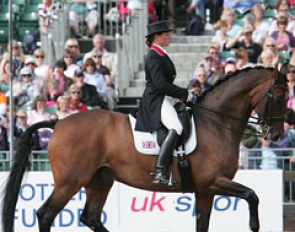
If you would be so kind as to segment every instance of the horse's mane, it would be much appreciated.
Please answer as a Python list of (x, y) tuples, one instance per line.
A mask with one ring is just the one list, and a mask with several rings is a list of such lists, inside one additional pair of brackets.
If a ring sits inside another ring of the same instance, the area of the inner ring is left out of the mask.
[(208, 94), (209, 93), (220, 86), (221, 85), (228, 81), (230, 79), (232, 79), (238, 76), (239, 76), (239, 74), (248, 72), (252, 70), (259, 70), (263, 69), (272, 70), (274, 69), (271, 67), (255, 66), (257, 67), (251, 68), (253, 67), (248, 67), (244, 69), (238, 70), (228, 75), (226, 75), (223, 79), (219, 79), (214, 85), (210, 85), (210, 87), (205, 90), (200, 96), (199, 99), (198, 97), (199, 102), (203, 100)]

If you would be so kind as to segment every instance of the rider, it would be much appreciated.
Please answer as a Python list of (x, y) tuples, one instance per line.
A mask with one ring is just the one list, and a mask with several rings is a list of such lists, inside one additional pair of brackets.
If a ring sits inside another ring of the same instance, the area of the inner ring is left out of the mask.
[(135, 129), (142, 131), (148, 131), (150, 132), (158, 130), (161, 126), (161, 122), (168, 130), (167, 135), (161, 147), (159, 155), (157, 159), (153, 183), (160, 184), (168, 184), (169, 180), (169, 175), (168, 171), (173, 151), (176, 145), (178, 138), (181, 134), (183, 129), (182, 125), (173, 106), (172, 102), (173, 98), (178, 98), (185, 101), (190, 101), (193, 99), (194, 95), (185, 88), (179, 87), (173, 84), (176, 74), (175, 66), (169, 57), (164, 47), (169, 46), (171, 37), (168, 25), (168, 21), (160, 21), (147, 26), (146, 44), (150, 48), (145, 59), (145, 65), (146, 85), (141, 103), (139, 107), (138, 117)]

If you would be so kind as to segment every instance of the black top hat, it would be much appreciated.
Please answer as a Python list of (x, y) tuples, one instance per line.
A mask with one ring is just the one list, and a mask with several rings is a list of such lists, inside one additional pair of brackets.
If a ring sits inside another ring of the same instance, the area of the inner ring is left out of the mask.
[(156, 34), (164, 32), (169, 32), (173, 30), (169, 29), (168, 21), (166, 20), (163, 21), (161, 21), (147, 25), (147, 29), (148, 33), (145, 37), (146, 37)]

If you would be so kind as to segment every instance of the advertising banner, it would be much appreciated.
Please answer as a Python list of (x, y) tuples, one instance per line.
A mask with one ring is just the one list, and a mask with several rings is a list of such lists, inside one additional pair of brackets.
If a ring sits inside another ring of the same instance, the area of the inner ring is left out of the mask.
[[(102, 220), (107, 229), (112, 232), (190, 232), (195, 231), (195, 218), (196, 214), (195, 205), (196, 203), (193, 194), (170, 193), (161, 193), (141, 190), (129, 187), (123, 184), (115, 183), (110, 193), (102, 215)], [(259, 198), (259, 212), (261, 231), (266, 231), (270, 232), (283, 231), (282, 175), (282, 171), (278, 170), (263, 171), (257, 170), (239, 170), (235, 178), (236, 181), (254, 189)], [(53, 188), (53, 180), (51, 172), (29, 172), (26, 179), (22, 185), (15, 213), (15, 232), (38, 232), (38, 224), (36, 214), (37, 209), (42, 205), (49, 196)], [(250, 231), (249, 226), (249, 211), (247, 202), (236, 197), (216, 196), (214, 202), (210, 224), (210, 232), (237, 232)], [(92, 231), (79, 221), (79, 215), (82, 213), (86, 198), (85, 190), (81, 189), (71, 200), (61, 213), (57, 216), (52, 227), (52, 232), (67, 232), (71, 231), (80, 232)], [(0, 173), (0, 180), (2, 188), (8, 173)]]

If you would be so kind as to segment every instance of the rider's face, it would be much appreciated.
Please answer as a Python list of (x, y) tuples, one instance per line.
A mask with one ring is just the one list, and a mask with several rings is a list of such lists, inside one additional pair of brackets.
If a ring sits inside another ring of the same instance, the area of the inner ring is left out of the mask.
[(166, 47), (169, 46), (171, 38), (170, 32), (163, 32), (165, 33), (157, 34), (155, 36), (155, 40), (154, 42), (162, 47)]

